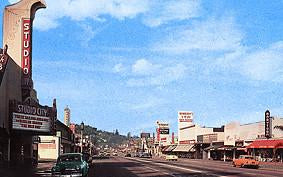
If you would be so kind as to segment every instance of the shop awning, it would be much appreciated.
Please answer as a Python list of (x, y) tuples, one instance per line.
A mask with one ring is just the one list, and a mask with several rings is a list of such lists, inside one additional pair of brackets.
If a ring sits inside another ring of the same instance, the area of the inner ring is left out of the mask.
[(187, 145), (177, 145), (177, 147), (172, 151), (175, 152), (193, 152), (196, 150), (192, 147), (194, 147), (194, 144), (191, 144)]
[(220, 147), (224, 145), (212, 145), (204, 149), (206, 151), (212, 151), (216, 150)]
[(228, 151), (234, 150), (235, 147), (234, 146), (224, 145), (222, 146), (217, 148), (217, 150), (220, 150), (225, 151), (223, 150)]
[(169, 145), (164, 147), (163, 147), (161, 151), (163, 152), (167, 152), (165, 151), (171, 146)]
[(162, 152), (170, 152), (174, 149), (175, 149), (177, 145), (169, 145), (165, 147), (162, 149)]
[(249, 145), (248, 144), (247, 149), (251, 149), (256, 148), (254, 149), (269, 148), (279, 148), (283, 149), (283, 139), (279, 139), (275, 140), (256, 140)]
[(246, 151), (246, 147), (244, 146), (240, 147), (236, 147), (235, 146), (236, 150), (241, 151)]
[(166, 152), (170, 152), (174, 150), (177, 146), (178, 145), (170, 145), (169, 148), (166, 149)]

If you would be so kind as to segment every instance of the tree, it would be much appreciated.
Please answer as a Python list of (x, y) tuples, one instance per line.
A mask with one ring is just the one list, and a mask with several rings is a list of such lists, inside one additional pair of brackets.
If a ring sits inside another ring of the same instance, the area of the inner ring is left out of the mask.
[(273, 128), (278, 129), (282, 131), (283, 131), (283, 126), (279, 125), (281, 126), (276, 126)]
[(131, 133), (129, 131), (127, 134), (127, 139), (130, 139), (131, 137)]
[(115, 130), (115, 135), (119, 135), (118, 129)]

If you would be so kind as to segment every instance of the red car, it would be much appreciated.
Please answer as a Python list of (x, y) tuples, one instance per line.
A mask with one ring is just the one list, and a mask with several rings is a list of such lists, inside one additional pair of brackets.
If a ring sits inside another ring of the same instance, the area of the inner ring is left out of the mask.
[(239, 155), (241, 156), (237, 159), (234, 159), (232, 164), (233, 164), (234, 167), (248, 167), (259, 168), (259, 161), (256, 160), (253, 156), (247, 155)]

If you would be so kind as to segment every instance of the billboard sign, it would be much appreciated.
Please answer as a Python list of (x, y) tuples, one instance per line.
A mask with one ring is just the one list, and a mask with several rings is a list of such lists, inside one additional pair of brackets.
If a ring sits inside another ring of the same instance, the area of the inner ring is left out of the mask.
[(193, 112), (181, 111), (179, 111), (178, 114), (178, 121), (181, 122), (191, 122), (189, 123), (193, 122)]

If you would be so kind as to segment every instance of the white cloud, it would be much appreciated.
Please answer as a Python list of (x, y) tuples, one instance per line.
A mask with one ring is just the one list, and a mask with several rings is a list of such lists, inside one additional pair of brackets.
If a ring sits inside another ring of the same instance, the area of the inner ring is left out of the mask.
[(123, 65), (122, 63), (118, 63), (120, 64), (116, 64), (113, 68), (113, 72), (116, 73), (123, 73), (126, 69)]
[(233, 18), (229, 17), (217, 19), (215, 18), (211, 18), (206, 21), (196, 22), (191, 26), (187, 26), (175, 29), (168, 37), (163, 40), (157, 42), (153, 47), (155, 51), (161, 51), (169, 53), (177, 54), (181, 54), (189, 52), (193, 50), (212, 51), (232, 51), (240, 47), (243, 36), (242, 32), (238, 29), (235, 23)]
[(163, 99), (152, 96), (153, 97), (148, 97), (143, 99), (143, 102), (140, 102), (135, 104), (131, 104), (129, 105), (132, 110), (142, 110), (146, 109), (155, 108), (160, 106), (164, 104), (165, 104), (166, 101)]
[(12, 4), (18, 2), (20, 0), (9, 0), (9, 3)]
[(157, 71), (160, 67), (160, 65), (155, 65), (149, 62), (148, 60), (144, 59), (140, 59), (139, 61), (138, 59), (132, 67), (132, 72), (139, 75), (149, 75), (153, 73), (157, 72)]
[[(146, 60), (138, 60), (133, 66), (133, 76), (127, 81), (127, 85), (133, 87), (138, 86), (163, 86), (178, 80), (182, 79), (186, 74), (187, 68), (185, 65), (181, 64), (177, 64), (173, 66), (155, 65)], [(138, 77), (136, 77), (138, 72)]]
[(81, 44), (84, 47), (89, 47), (89, 44), (92, 39), (94, 39), (94, 37), (106, 28), (107, 28), (108, 25), (105, 25), (101, 27), (95, 28), (89, 24), (85, 23), (84, 23), (80, 25), (82, 29), (82, 32), (80, 36)]
[[(47, 30), (58, 27), (60, 24), (60, 18), (67, 17), (75, 21), (82, 21), (88, 19), (99, 21), (105, 21), (105, 17), (108, 16), (120, 20), (127, 18), (134, 18), (138, 15), (142, 15), (142, 20), (144, 24), (151, 27), (155, 27), (169, 22), (175, 20), (183, 20), (191, 18), (198, 16), (200, 7), (200, 0), (179, 0), (175, 1), (171, 0), (153, 0), (155, 1), (149, 0), (55, 0), (45, 0), (47, 4), (47, 9), (38, 11), (34, 23), (34, 28), (41, 30)], [(10, 3), (14, 3), (20, 0), (9, 0)]]
[(270, 45), (267, 49), (261, 50), (256, 51), (248, 54), (247, 55), (241, 63), (242, 67), (243, 74), (254, 80), (265, 81), (282, 82), (283, 80), (283, 41), (281, 41)]
[(151, 27), (156, 27), (163, 24), (169, 23), (170, 21), (177, 20), (184, 20), (199, 16), (200, 7), (200, 3), (201, 4), (199, 0), (164, 0), (157, 0), (155, 1), (151, 1), (151, 8), (152, 10), (150, 11), (144, 16), (143, 21), (145, 24)]
[[(126, 18), (133, 18), (142, 13), (146, 12), (148, 9), (148, 0), (45, 0), (47, 5), (47, 9), (38, 11), (35, 20), (34, 27), (40, 30), (46, 30), (50, 29), (55, 28), (60, 24), (59, 19), (64, 17), (68, 17), (76, 21), (81, 21), (87, 19), (91, 19), (100, 21), (104, 21), (104, 16), (109, 16), (117, 19), (122, 20)], [(16, 2), (16, 0), (9, 0), (10, 4)]]
[(278, 41), (263, 49), (254, 49), (251, 47), (246, 46), (246, 47), (241, 46), (233, 51), (232, 52), (224, 53), (223, 57), (217, 58), (214, 64), (225, 72), (233, 72), (238, 73), (250, 80), (257, 81), (283, 82), (283, 41)]

